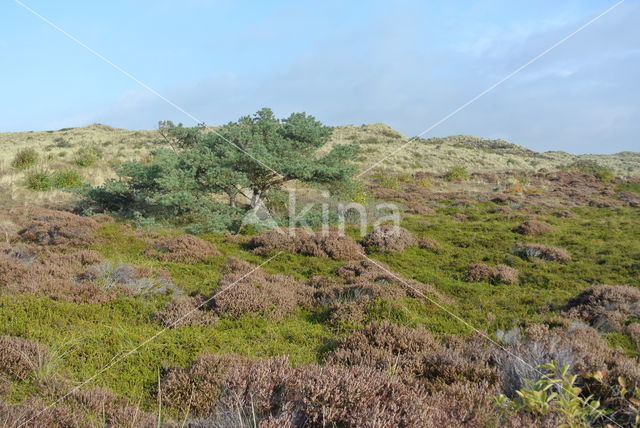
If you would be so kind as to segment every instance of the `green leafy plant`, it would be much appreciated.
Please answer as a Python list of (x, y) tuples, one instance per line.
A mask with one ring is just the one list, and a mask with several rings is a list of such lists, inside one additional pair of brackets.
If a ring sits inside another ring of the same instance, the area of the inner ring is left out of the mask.
[(569, 373), (569, 365), (558, 368), (557, 364), (553, 361), (537, 367), (545, 372), (539, 380), (535, 382), (527, 381), (528, 387), (517, 391), (517, 397), (511, 400), (501, 394), (495, 401), (501, 406), (512, 411), (524, 410), (536, 415), (547, 415), (553, 412), (561, 416), (565, 422), (562, 426), (569, 427), (587, 427), (604, 416), (607, 412), (601, 408), (601, 403), (592, 396), (585, 397), (581, 396), (582, 389), (576, 385), (577, 375)]
[(33, 166), (37, 163), (38, 159), (38, 154), (36, 150), (31, 148), (27, 148), (19, 151), (15, 156), (11, 163), (11, 166), (17, 169), (27, 169)]
[(611, 168), (601, 165), (595, 161), (591, 160), (579, 160), (565, 167), (565, 169), (570, 169), (579, 171), (585, 174), (592, 175), (604, 182), (608, 182), (615, 178), (614, 172)]
[(38, 171), (33, 171), (26, 175), (25, 183), (26, 187), (32, 190), (43, 191), (50, 190), (53, 186), (51, 174), (48, 171), (42, 170)]
[(75, 155), (73, 159), (73, 163), (77, 166), (82, 167), (86, 167), (90, 166), (94, 164), (98, 161), (100, 154), (100, 150), (94, 147), (86, 147), (78, 150)]
[(143, 216), (178, 219), (195, 225), (190, 229), (198, 232), (229, 229), (239, 224), (245, 207), (238, 207), (237, 200), (240, 195), (250, 201), (250, 210), (264, 205), (264, 198), (292, 180), (329, 187), (345, 182), (355, 174), (355, 168), (349, 162), (356, 150), (355, 145), (338, 145), (325, 152), (319, 152), (328, 142), (332, 130), (305, 113), (295, 113), (285, 119), (277, 119), (269, 109), (263, 109), (252, 116), (245, 116), (212, 132), (207, 132), (203, 126), (188, 128), (168, 122), (160, 122), (161, 143), (169, 147), (154, 151), (146, 162), (126, 161), (115, 170), (120, 179), (107, 181), (103, 186), (84, 190), (87, 200), (103, 209), (124, 212), (139, 211)]
[(64, 170), (57, 171), (53, 174), (51, 178), (52, 186), (56, 188), (68, 188), (78, 186), (82, 184), (82, 178), (76, 170), (68, 169)]
[(447, 181), (460, 181), (465, 180), (469, 178), (469, 174), (466, 168), (461, 166), (454, 166), (445, 173), (444, 178)]

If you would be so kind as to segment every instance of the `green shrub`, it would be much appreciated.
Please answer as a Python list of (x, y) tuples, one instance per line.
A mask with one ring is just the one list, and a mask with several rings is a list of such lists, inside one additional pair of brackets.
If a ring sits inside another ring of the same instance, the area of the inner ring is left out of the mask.
[(566, 169), (571, 169), (579, 171), (585, 174), (593, 175), (594, 176), (602, 181), (607, 182), (611, 181), (615, 176), (614, 171), (610, 168), (599, 164), (595, 161), (591, 160), (579, 160), (567, 166)]
[(46, 171), (34, 171), (29, 173), (26, 177), (25, 183), (26, 187), (32, 190), (40, 191), (44, 191), (52, 189), (52, 178), (50, 173)]
[(100, 150), (94, 147), (85, 147), (87, 148), (82, 148), (77, 151), (73, 159), (74, 164), (80, 167), (87, 167), (95, 164), (98, 160), (101, 153)]
[(75, 170), (69, 169), (55, 172), (52, 177), (52, 183), (53, 187), (58, 188), (66, 188), (78, 186), (82, 184), (82, 179), (80, 175)]
[(67, 148), (72, 147), (72, 144), (68, 141), (62, 137), (58, 137), (53, 140), (53, 143), (54, 141), (53, 147), (58, 148)]
[(448, 170), (444, 176), (444, 179), (448, 181), (453, 181), (464, 180), (469, 178), (469, 174), (466, 168), (461, 166), (454, 166)]
[(554, 412), (566, 423), (561, 426), (574, 427), (583, 427), (592, 426), (606, 414), (605, 409), (601, 408), (601, 404), (591, 396), (581, 395), (582, 389), (576, 386), (577, 375), (569, 373), (569, 365), (559, 367), (554, 361), (538, 367), (546, 372), (537, 382), (528, 381), (528, 387), (517, 391), (518, 396), (514, 400), (510, 400), (503, 395), (499, 396), (496, 401), (502, 407), (511, 411), (523, 410), (534, 415), (547, 415)]
[(17, 169), (28, 169), (36, 164), (38, 159), (38, 155), (37, 151), (31, 148), (27, 148), (19, 151), (15, 156), (12, 162), (11, 161), (11, 166)]

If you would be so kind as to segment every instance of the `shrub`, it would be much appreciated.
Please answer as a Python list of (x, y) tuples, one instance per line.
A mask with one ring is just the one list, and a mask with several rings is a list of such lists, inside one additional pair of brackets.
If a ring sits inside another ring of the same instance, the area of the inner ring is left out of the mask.
[(11, 405), (0, 401), (0, 425), (4, 427), (14, 426), (18, 422), (23, 421), (31, 427), (66, 428), (70, 427), (77, 428), (86, 426), (86, 422), (78, 412), (66, 406), (55, 407), (37, 398), (32, 398), (20, 404)]
[(518, 282), (519, 273), (517, 269), (500, 263), (497, 267), (497, 274), (495, 278), (498, 282), (506, 284), (514, 284)]
[(603, 166), (592, 160), (579, 160), (567, 166), (566, 169), (573, 169), (581, 172), (585, 174), (593, 175), (594, 176), (602, 181), (606, 182), (610, 181), (615, 177), (615, 173), (611, 168)]
[(438, 242), (428, 237), (422, 237), (418, 242), (418, 244), (419, 248), (428, 250), (435, 251), (439, 248), (439, 246)]
[(215, 324), (217, 320), (214, 314), (206, 310), (203, 304), (206, 301), (201, 297), (180, 296), (170, 301), (161, 311), (155, 314), (156, 318), (164, 327), (175, 328), (188, 325), (211, 326)]
[(555, 229), (553, 226), (545, 222), (536, 220), (527, 220), (512, 230), (516, 233), (524, 235), (541, 235), (549, 233), (554, 231)]
[(270, 229), (262, 232), (257, 235), (253, 236), (249, 242), (249, 246), (253, 249), (253, 253), (259, 255), (266, 255), (275, 250), (280, 250), (302, 255), (325, 258), (330, 258), (336, 260), (353, 260), (361, 258), (364, 250), (350, 237), (343, 234), (336, 230), (328, 230), (326, 233), (322, 232), (309, 233), (302, 229)]
[(387, 321), (379, 323), (372, 323), (342, 339), (334, 350), (325, 358), (328, 364), (352, 366), (365, 366), (392, 373), (413, 377), (420, 368), (421, 362), (421, 354), (441, 345), (437, 343), (431, 334), (423, 328), (414, 329), (398, 326)]
[(11, 167), (18, 169), (27, 169), (33, 166), (37, 163), (38, 159), (38, 154), (36, 150), (31, 148), (27, 148), (19, 151), (15, 156), (11, 163)]
[(214, 257), (219, 257), (222, 255), (214, 245), (195, 236), (186, 234), (173, 237), (164, 238), (155, 242), (151, 248), (147, 249), (144, 253), (145, 255), (165, 262), (184, 263), (197, 263), (206, 261)]
[(178, 291), (167, 276), (157, 275), (149, 270), (122, 263), (103, 262), (89, 266), (84, 272), (77, 277), (80, 280), (91, 282), (104, 290), (117, 289), (125, 289), (134, 294), (141, 294), (153, 292), (160, 293), (165, 293), (169, 291)]
[(45, 365), (49, 358), (49, 349), (44, 345), (23, 338), (10, 336), (0, 336), (0, 371), (5, 373), (18, 379), (24, 380), (28, 378)]
[(82, 184), (82, 179), (80, 175), (74, 170), (69, 169), (69, 170), (58, 171), (53, 174), (51, 180), (53, 187), (62, 189), (72, 187), (78, 186)]
[(252, 314), (280, 318), (294, 311), (299, 304), (309, 303), (311, 298), (311, 288), (286, 275), (274, 275), (266, 273), (263, 269), (232, 257), (225, 268), (226, 274), (219, 280), (218, 289), (214, 296), (212, 306), (216, 313), (222, 316), (239, 317), (245, 314)]
[(445, 174), (443, 178), (447, 181), (460, 181), (465, 180), (469, 178), (469, 174), (466, 168), (461, 166), (454, 166), (448, 170)]
[(525, 244), (523, 245), (518, 245), (512, 249), (512, 253), (515, 254), (524, 259), (531, 259), (533, 258), (564, 263), (571, 260), (571, 256), (569, 252), (563, 248), (553, 247), (541, 244)]
[(476, 263), (469, 266), (467, 275), (465, 280), (469, 282), (491, 281), (496, 277), (498, 273), (496, 269), (486, 265), (482, 263)]
[(27, 174), (25, 181), (25, 186), (31, 190), (40, 191), (44, 191), (51, 190), (53, 186), (51, 173), (43, 170), (41, 171), (33, 171)]
[(630, 317), (640, 317), (640, 289), (629, 286), (625, 286), (595, 285), (585, 290), (569, 300), (566, 306), (563, 308), (565, 315), (583, 320), (596, 327), (601, 327), (610, 330), (621, 331), (622, 324)]
[(466, 214), (460, 213), (456, 213), (452, 216), (452, 220), (456, 222), (464, 222), (468, 220), (468, 216)]
[(409, 207), (413, 213), (421, 215), (433, 215), (437, 212), (433, 208), (425, 204), (416, 203), (415, 203), (408, 204)]
[(51, 210), (42, 208), (30, 208), (27, 217), (24, 228), (19, 232), (20, 237), (25, 240), (43, 245), (81, 246), (85, 246), (91, 243), (94, 231), (100, 227), (100, 222), (102, 219), (94, 217), (83, 217), (64, 211)]
[(204, 354), (194, 361), (188, 369), (175, 368), (168, 371), (162, 381), (162, 399), (164, 403), (175, 408), (190, 409), (197, 415), (206, 415), (214, 412), (217, 406), (217, 401), (226, 373), (232, 365), (242, 363), (241, 358), (230, 355)]
[(398, 252), (413, 246), (418, 246), (418, 239), (410, 232), (404, 228), (394, 225), (383, 225), (373, 229), (371, 232), (364, 237), (362, 244), (369, 249), (373, 249), (384, 252)]
[(499, 398), (499, 402), (510, 407), (511, 411), (525, 410), (535, 415), (545, 416), (551, 413), (556, 413), (566, 426), (590, 426), (594, 424), (606, 414), (599, 401), (590, 396), (585, 397), (581, 396), (582, 388), (576, 386), (577, 376), (569, 374), (570, 367), (566, 365), (559, 367), (554, 361), (537, 367), (545, 373), (535, 382), (529, 382), (529, 386), (517, 391), (518, 397), (510, 402), (505, 396)]
[(76, 166), (83, 167), (88, 167), (96, 163), (99, 159), (100, 154), (101, 154), (100, 150), (94, 147), (85, 147), (78, 150), (75, 154), (73, 158), (73, 162)]

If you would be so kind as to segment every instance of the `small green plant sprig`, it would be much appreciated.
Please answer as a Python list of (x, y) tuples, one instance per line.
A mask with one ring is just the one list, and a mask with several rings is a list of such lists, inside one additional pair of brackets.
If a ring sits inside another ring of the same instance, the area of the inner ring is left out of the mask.
[(569, 364), (558, 369), (557, 362), (553, 361), (537, 367), (546, 372), (537, 382), (526, 381), (529, 387), (516, 391), (518, 396), (511, 400), (502, 394), (496, 398), (497, 404), (510, 411), (518, 411), (523, 410), (538, 415), (547, 415), (553, 412), (562, 416), (565, 422), (561, 427), (574, 428), (590, 427), (594, 422), (606, 415), (607, 411), (601, 408), (601, 403), (591, 395), (586, 397), (581, 396), (582, 389), (576, 386), (577, 375), (569, 373)]

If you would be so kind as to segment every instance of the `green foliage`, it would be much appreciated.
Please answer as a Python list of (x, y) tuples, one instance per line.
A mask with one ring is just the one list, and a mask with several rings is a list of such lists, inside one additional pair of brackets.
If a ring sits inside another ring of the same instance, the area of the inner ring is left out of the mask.
[(33, 166), (37, 163), (38, 159), (38, 154), (36, 150), (31, 148), (27, 148), (19, 151), (15, 156), (11, 163), (11, 167), (18, 169), (27, 169)]
[(78, 173), (78, 172), (72, 169), (67, 169), (65, 170), (61, 170), (54, 172), (51, 178), (52, 186), (56, 188), (62, 189), (79, 186), (82, 184), (82, 177)]
[(88, 167), (96, 163), (99, 159), (101, 152), (98, 148), (94, 147), (85, 147), (78, 150), (74, 156), (73, 162), (76, 166), (83, 167)]
[(615, 176), (614, 172), (611, 168), (607, 167), (601, 165), (595, 161), (591, 160), (579, 160), (565, 167), (567, 169), (571, 169), (579, 171), (585, 174), (593, 175), (594, 176), (602, 181), (607, 182), (611, 181)]
[(252, 116), (245, 116), (212, 132), (206, 132), (205, 127), (187, 128), (168, 121), (160, 123), (160, 132), (169, 149), (155, 150), (148, 162), (128, 161), (117, 167), (118, 180), (109, 180), (101, 187), (84, 189), (83, 193), (91, 203), (99, 208), (129, 214), (136, 211), (147, 217), (170, 218), (191, 225), (190, 230), (199, 233), (236, 228), (240, 223), (244, 211), (237, 207), (236, 198), (241, 195), (251, 200), (251, 208), (259, 207), (267, 195), (281, 188), (284, 183), (293, 180), (329, 186), (345, 181), (356, 172), (348, 162), (354, 152), (354, 146), (337, 146), (322, 155), (317, 153), (328, 141), (332, 130), (304, 113), (295, 113), (286, 119), (276, 119), (270, 109), (263, 109)]
[(68, 148), (73, 146), (69, 141), (62, 137), (57, 137), (52, 141), (54, 142), (53, 147), (58, 148)]
[(466, 168), (462, 166), (454, 166), (447, 171), (444, 176), (444, 179), (448, 181), (454, 181), (465, 180), (469, 178), (469, 174)]
[(616, 191), (619, 192), (623, 192), (634, 193), (640, 195), (640, 182), (633, 182), (629, 181), (627, 182), (623, 182), (619, 183), (616, 187)]
[(569, 374), (569, 365), (558, 368), (554, 361), (537, 367), (546, 373), (536, 382), (528, 381), (528, 388), (517, 391), (518, 397), (511, 401), (502, 395), (497, 398), (498, 404), (512, 411), (524, 410), (534, 414), (547, 415), (552, 412), (556, 413), (564, 419), (566, 427), (587, 427), (603, 417), (606, 413), (601, 407), (600, 402), (591, 396), (581, 397), (581, 388), (576, 386), (577, 375)]
[(279, 188), (287, 181), (298, 180), (303, 182), (328, 184), (342, 181), (355, 174), (355, 167), (346, 161), (353, 158), (357, 151), (357, 145), (336, 145), (327, 152), (319, 155), (319, 150), (328, 143), (332, 128), (323, 125), (312, 116), (302, 113), (294, 113), (285, 119), (277, 119), (270, 109), (264, 108), (252, 116), (245, 116), (220, 128), (215, 132), (206, 133), (196, 147), (217, 161), (219, 168), (232, 171), (237, 175), (228, 180), (232, 186), (244, 185), (249, 188), (252, 198), (252, 206), (257, 206), (269, 190)]
[(29, 172), (25, 178), (25, 186), (32, 190), (40, 191), (44, 191), (51, 190), (53, 186), (52, 179), (50, 172), (43, 170), (33, 171)]

